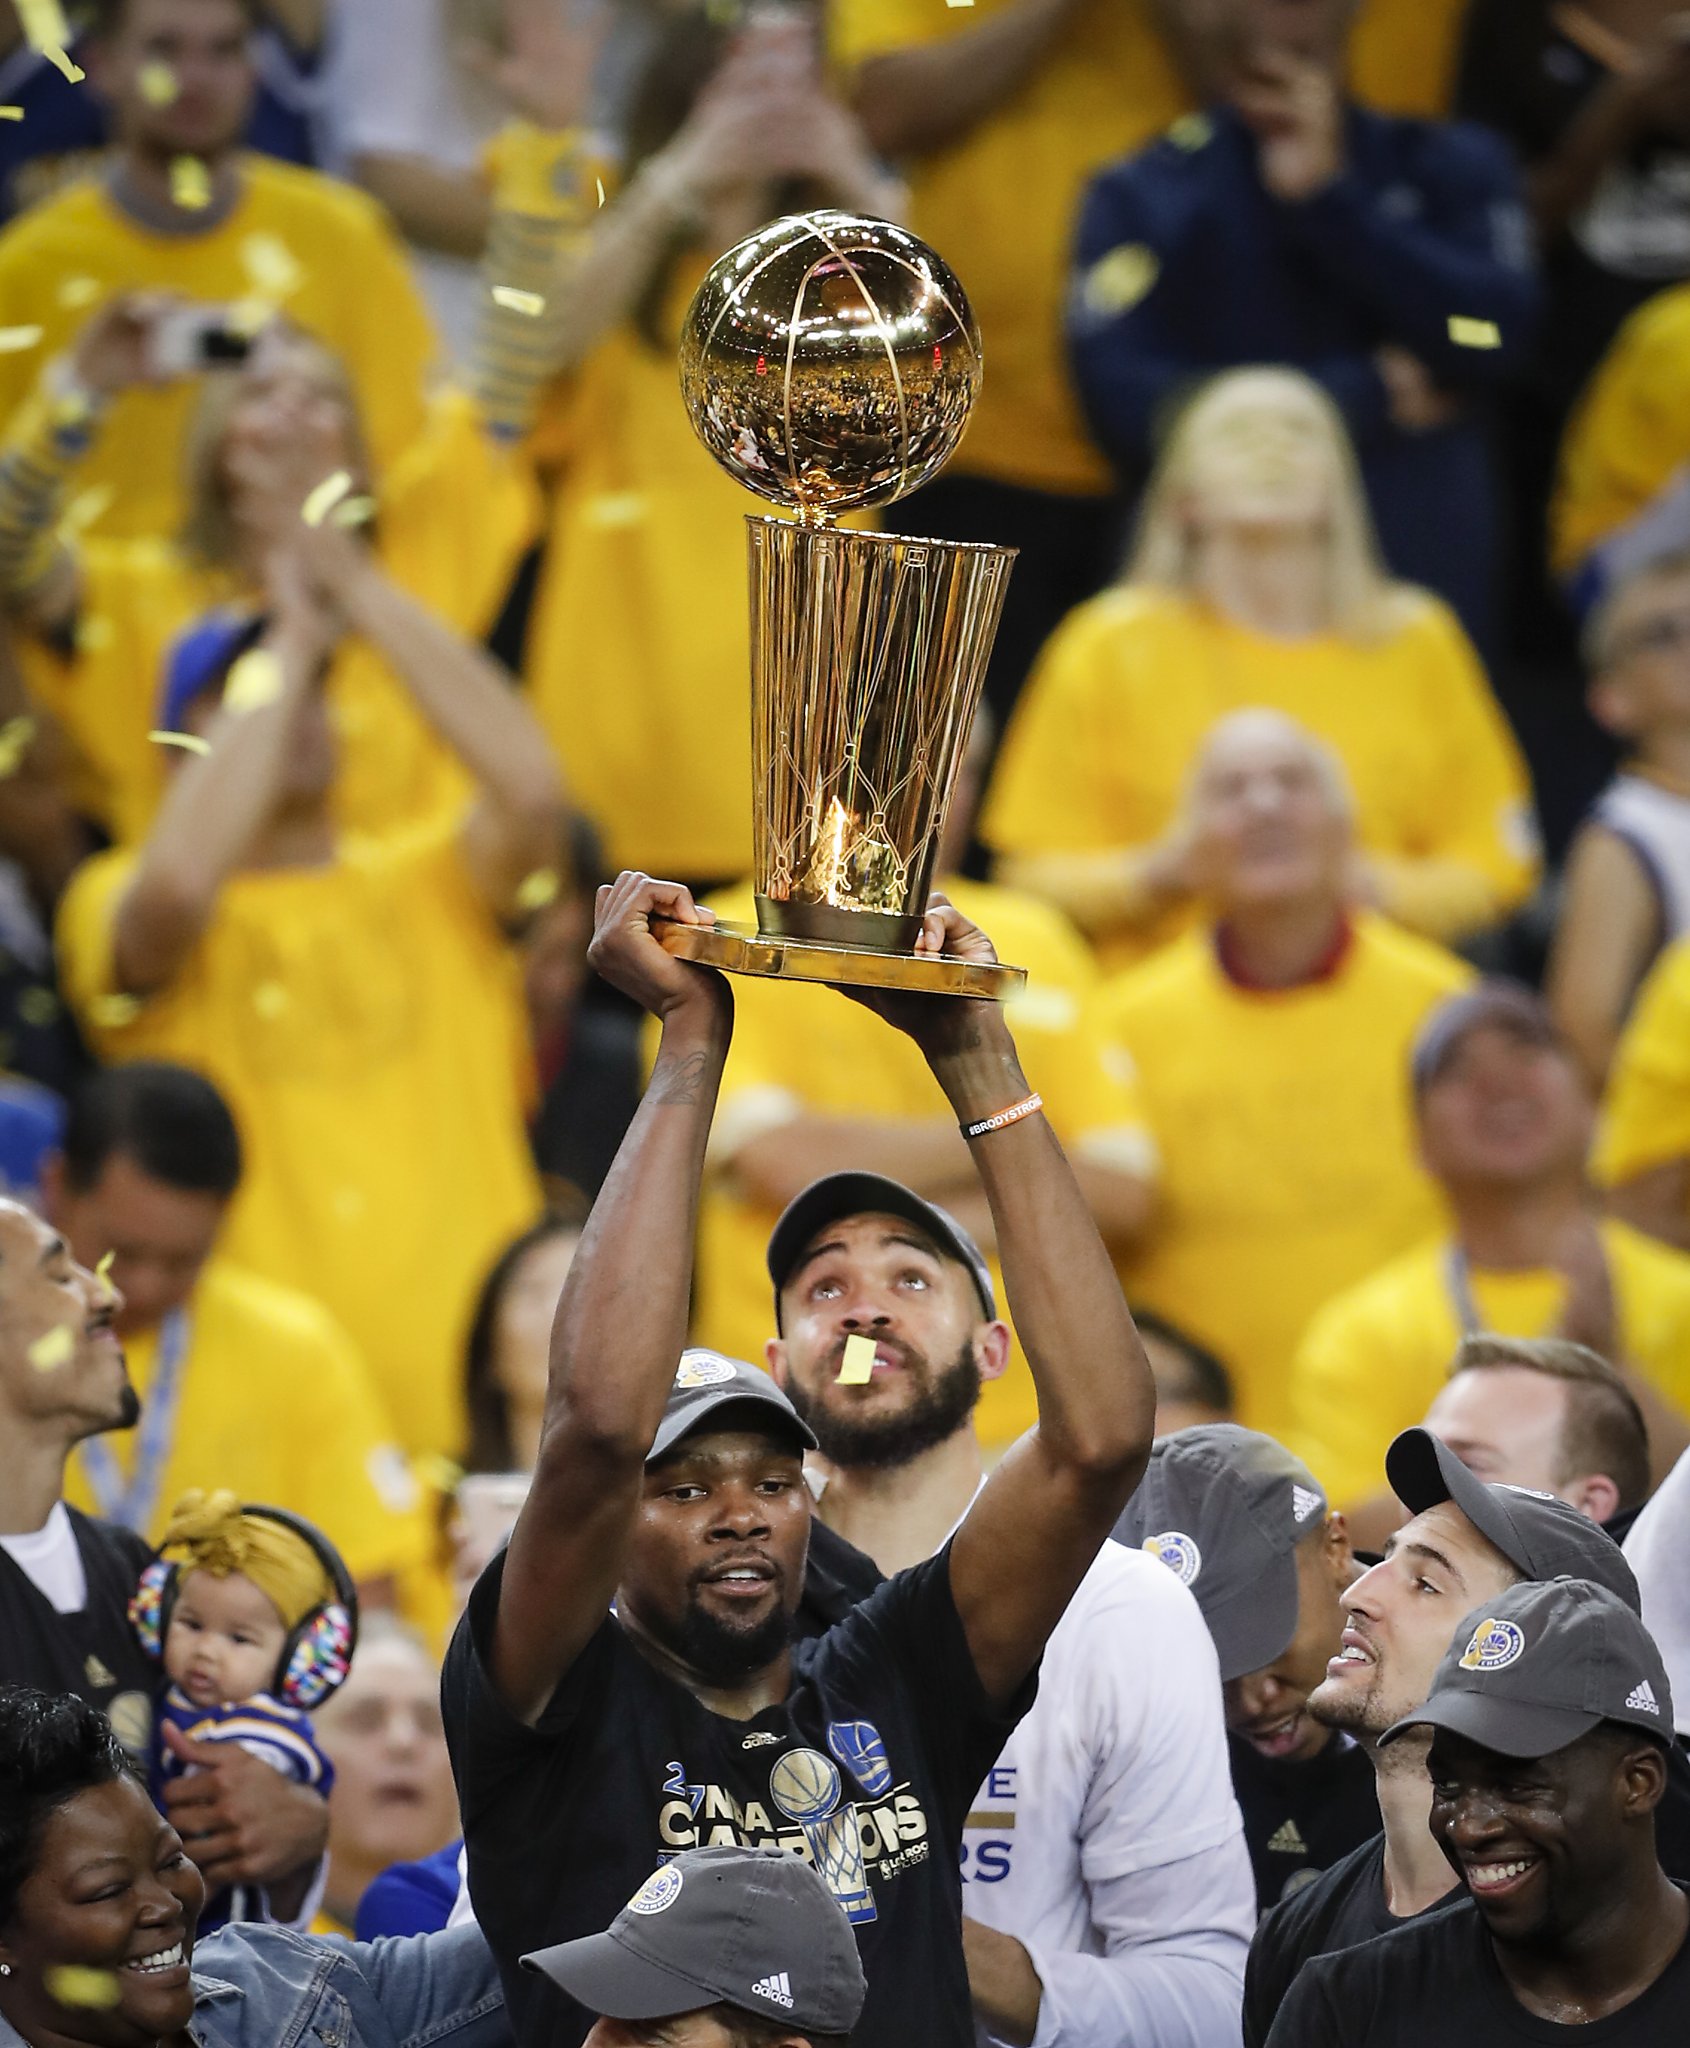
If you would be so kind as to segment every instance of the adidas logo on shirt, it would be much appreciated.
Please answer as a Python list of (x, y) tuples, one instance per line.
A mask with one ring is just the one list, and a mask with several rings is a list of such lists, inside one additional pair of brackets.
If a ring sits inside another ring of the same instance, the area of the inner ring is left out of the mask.
[(753, 1983), (751, 1990), (752, 1994), (763, 1997), (790, 2010), (794, 2003), (787, 1973), (783, 1971), (772, 1974)]
[(1657, 1700), (1648, 1681), (1644, 1678), (1631, 1692), (1624, 1701), (1627, 1709), (1645, 1711), (1658, 1716), (1660, 1711)]
[(1287, 1819), (1268, 1840), (1267, 1846), (1268, 1852), (1300, 1856), (1309, 1854), (1307, 1846), (1294, 1820)]

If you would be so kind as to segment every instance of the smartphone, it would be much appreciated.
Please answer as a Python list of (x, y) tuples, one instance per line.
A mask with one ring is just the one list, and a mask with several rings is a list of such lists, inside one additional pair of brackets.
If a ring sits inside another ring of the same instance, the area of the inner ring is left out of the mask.
[(243, 365), (253, 346), (252, 335), (231, 325), (228, 308), (215, 305), (194, 304), (174, 309), (163, 316), (153, 329), (150, 354), (152, 372), (160, 378), (184, 377), (215, 368)]

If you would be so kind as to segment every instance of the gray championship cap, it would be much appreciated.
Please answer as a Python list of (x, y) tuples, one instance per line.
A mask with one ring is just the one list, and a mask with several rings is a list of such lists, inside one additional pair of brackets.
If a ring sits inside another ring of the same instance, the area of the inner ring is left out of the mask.
[(1546, 1002), (1535, 991), (1518, 982), (1495, 977), (1446, 999), (1429, 1014), (1414, 1042), (1410, 1059), (1411, 1086), (1416, 1100), (1439, 1077), (1469, 1032), (1482, 1028), (1500, 1028), (1526, 1043), (1556, 1047), (1565, 1044)]
[(606, 1931), (521, 1956), (522, 1967), (544, 1975), (587, 2010), (603, 2017), (629, 2021), (664, 2018), (723, 2003), (808, 2033), (849, 2035), (859, 2016), (867, 1991), (854, 1933), (843, 1911), (817, 1872), (795, 1853), (713, 1845), (686, 1851), (648, 1877)]
[(868, 1172), (841, 1172), (816, 1180), (794, 1197), (777, 1221), (767, 1247), (767, 1265), (777, 1299), (807, 1249), (822, 1230), (843, 1218), (866, 1214), (888, 1214), (911, 1223), (945, 1255), (968, 1270), (987, 1318), (997, 1318), (995, 1293), (988, 1263), (968, 1230), (949, 1213), (891, 1178)]
[(1658, 1648), (1637, 1614), (1608, 1588), (1582, 1579), (1559, 1577), (1546, 1582), (1517, 1585), (1465, 1617), (1438, 1669), (1426, 1704), (1384, 1732), (1381, 1745), (1419, 1727), (1444, 1728), (1501, 1755), (1528, 1759), (1552, 1754), (1606, 1721), (1637, 1727), (1669, 1746), (1673, 1740), (1673, 1715), (1668, 1678)]
[(1153, 1445), (1146, 1474), (1112, 1533), (1117, 1542), (1153, 1554), (1192, 1590), (1215, 1644), (1224, 1681), (1268, 1666), (1286, 1649), (1296, 1631), (1300, 1603), (1295, 1546), (1325, 1521), (1327, 1500), (1313, 1474), (1274, 1439), (1229, 1422), (1194, 1426), (1159, 1439)]
[(1621, 1549), (1605, 1531), (1559, 1497), (1529, 1489), (1480, 1481), (1432, 1432), (1418, 1426), (1399, 1433), (1386, 1452), (1386, 1477), (1397, 1498), (1414, 1515), (1450, 1500), (1476, 1528), (1527, 1580), (1544, 1581), (1564, 1576), (1592, 1581), (1615, 1593), (1634, 1613), (1641, 1612), (1641, 1597), (1635, 1576)]
[(693, 1348), (683, 1352), (659, 1427), (646, 1461), (648, 1465), (667, 1455), (680, 1440), (697, 1430), (718, 1411), (734, 1404), (755, 1404), (776, 1412), (746, 1417), (747, 1423), (773, 1430), (783, 1428), (802, 1448), (816, 1449), (816, 1437), (771, 1376), (755, 1366), (706, 1349)]

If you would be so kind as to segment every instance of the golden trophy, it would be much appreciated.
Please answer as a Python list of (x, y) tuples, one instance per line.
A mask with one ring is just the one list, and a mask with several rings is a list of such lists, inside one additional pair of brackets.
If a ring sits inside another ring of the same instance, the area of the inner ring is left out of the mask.
[(831, 210), (777, 219), (721, 257), (698, 288), (679, 350), (682, 393), (698, 437), (733, 478), (797, 516), (749, 516), (755, 927), (664, 925), (659, 936), (670, 953), (740, 973), (1001, 998), (1024, 983), (1022, 969), (914, 953), (950, 798), (977, 706), (1015, 549), (840, 529), (837, 514), (901, 498), (932, 477), (958, 444), (979, 386), (981, 353), (975, 320), (957, 279), (930, 248), (894, 224)]

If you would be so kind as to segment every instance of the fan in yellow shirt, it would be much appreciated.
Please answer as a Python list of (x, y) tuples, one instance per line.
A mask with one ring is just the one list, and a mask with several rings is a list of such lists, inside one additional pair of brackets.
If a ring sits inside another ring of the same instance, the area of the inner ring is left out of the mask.
[[(296, 520), (274, 555), (270, 616), (256, 648), (179, 707), (181, 727), (210, 751), (185, 755), (146, 843), (90, 862), (68, 889), (58, 929), (64, 985), (82, 1023), (105, 1058), (169, 1057), (215, 1078), (237, 1116), (250, 1167), (229, 1219), (226, 1254), (270, 1277), (315, 1292), (363, 1351), (408, 1450), (450, 1455), (462, 1440), (461, 1344), (475, 1290), (495, 1251), (541, 1207), (524, 1131), (523, 1022), (513, 962), (499, 922), (555, 876), (560, 797), (553, 763), (527, 711), (487, 656), (451, 635), (393, 584), (347, 532)], [(468, 815), (376, 841), (337, 836), (331, 818), (334, 752), (318, 677), (344, 629), (362, 633), (380, 648), (480, 790)]]
[(1311, 1321), (1297, 1353), (1292, 1380), (1292, 1441), (1336, 1501), (1354, 1507), (1382, 1491), (1384, 1450), (1399, 1430), (1420, 1420), (1447, 1376), (1460, 1337), (1473, 1333), (1574, 1337), (1622, 1363), (1649, 1420), (1653, 1454), (1669, 1464), (1690, 1415), (1690, 1260), (1616, 1221), (1593, 1224), (1584, 1168), (1595, 1112), (1582, 1071), (1539, 997), (1512, 984), (1492, 983), (1451, 1002), (1429, 1022), (1413, 1054), (1419, 1150), (1447, 1200), (1454, 1231), (1417, 1247), (1333, 1299)]
[(1050, 897), (1071, 915), (1113, 965), (1140, 958), (1190, 923), (1194, 906), (1190, 836), (1178, 797), (1207, 731), (1231, 710), (1270, 705), (1307, 726), (1338, 754), (1353, 793), (1360, 864), (1369, 894), (1399, 923), (1444, 940), (1488, 926), (1526, 895), (1538, 870), (1537, 843), (1525, 766), (1473, 650), (1452, 614), (1430, 594), (1389, 582), (1382, 573), (1343, 421), (1312, 381), (1288, 370), (1245, 370), (1217, 378), (1180, 419), (1148, 492), (1139, 541), (1125, 584), (1076, 609), (1047, 644), (1008, 732), (981, 823), (1001, 878)]
[[(245, 319), (279, 308), (346, 362), (378, 468), (391, 465), (419, 430), (435, 339), (400, 246), (379, 207), (353, 188), (303, 169), (239, 150), (256, 84), (248, 9), (226, 0), (177, 11), (167, 25), (149, 21), (147, 0), (120, 9), (90, 49), (90, 76), (109, 109), (113, 146), (96, 170), (14, 221), (0, 236), (0, 329), (40, 328), (45, 351), (60, 349), (96, 303), (124, 291), (150, 288), (239, 309)], [(88, 483), (107, 495), (88, 523), (103, 535), (160, 538), (175, 532), (185, 511), (178, 457), (192, 401), (191, 385), (181, 381), (137, 394), (91, 464)], [(29, 391), (41, 356), (23, 348), (0, 355), (0, 422), (9, 419)], [(160, 95), (161, 70), (179, 89)]]
[(1639, 1228), (1678, 1248), (1690, 1251), (1690, 941), (1679, 941), (1662, 955), (1644, 983), (1618, 1047), (1603, 1107), (1593, 1162), (1594, 1175), (1607, 1190), (1610, 1209)]
[(1690, 285), (1677, 285), (1648, 300), (1625, 321), (1591, 379), (1565, 431), (1550, 518), (1553, 565), (1586, 603), (1639, 562), (1684, 545), (1690, 502), (1682, 471), (1690, 460), (1690, 403), (1685, 394), (1690, 365)]
[[(288, 495), (300, 443), (312, 443), (321, 474), (343, 473), (353, 510), (377, 506), (365, 533), (390, 577), (456, 631), (479, 639), (492, 623), (518, 559), (537, 526), (538, 500), (525, 461), (481, 432), (473, 405), (461, 393), (439, 393), (420, 437), (382, 474), (368, 469), (355, 395), (337, 359), (285, 325), (265, 332), (247, 363), (208, 388), (199, 401), (185, 448), (191, 513), (181, 537), (136, 540), (83, 539), (54, 526), (70, 492), (69, 526), (102, 441), (132, 405), (157, 333), (174, 315), (161, 302), (125, 295), (85, 322), (0, 447), (0, 590), (28, 633), (19, 646), (32, 692), (72, 742), (76, 800), (120, 842), (142, 835), (165, 789), (166, 762), (149, 736), (175, 641), (213, 606), (242, 623), (262, 606), (263, 561), (276, 532), (301, 509)], [(328, 688), (343, 752), (336, 813), (347, 829), (381, 833), (461, 802), (467, 788), (457, 764), (418, 712), (389, 665), (365, 638), (349, 639), (339, 652)]]
[(1435, 1192), (1413, 1156), (1408, 1083), (1408, 1050), (1427, 1013), (1470, 975), (1456, 958), (1345, 904), (1351, 842), (1340, 772), (1318, 743), (1277, 712), (1241, 712), (1223, 721), (1208, 743), (1194, 777), (1190, 804), (1195, 860), (1214, 925), (1186, 934), (1157, 959), (1116, 978), (1104, 991), (1105, 1028), (1131, 1059), (1161, 1164), (1156, 1213), (1141, 1246), (1120, 1267), (1128, 1298), (1174, 1321), (1224, 1358), (1233, 1372), (1239, 1421), (1279, 1436), (1289, 1421), (1289, 1362), (1301, 1329), (1323, 1301), (1426, 1233), (1438, 1216)]

